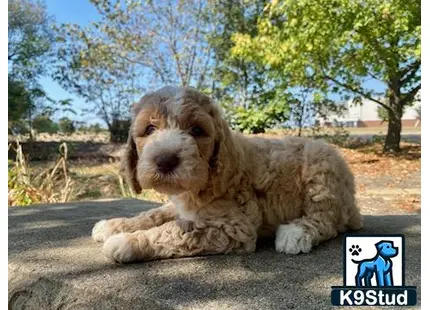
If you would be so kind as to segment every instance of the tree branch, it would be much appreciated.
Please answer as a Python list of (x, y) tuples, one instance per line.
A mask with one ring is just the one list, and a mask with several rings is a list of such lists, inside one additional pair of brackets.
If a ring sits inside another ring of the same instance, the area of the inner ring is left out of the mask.
[(421, 61), (417, 61), (410, 66), (408, 66), (408, 70), (403, 70), (402, 75), (400, 76), (404, 77), (400, 80), (400, 87), (404, 86), (407, 83), (414, 77), (417, 72), (421, 67)]
[(211, 56), (210, 48), (209, 50), (208, 48), (207, 58), (203, 68), (202, 69), (199, 79), (196, 86), (198, 88), (196, 89), (201, 89), (202, 86), (205, 80), (206, 76), (206, 74), (208, 67)]
[(421, 88), (421, 83), (420, 83), (415, 87), (401, 99), (401, 102), (402, 106), (403, 106), (411, 102), (415, 97), (415, 96), (417, 93)]
[(416, 61), (402, 69), (401, 70), (399, 74), (401, 78), (402, 78), (412, 70), (414, 70), (420, 68), (421, 64), (421, 60), (418, 60)]
[(345, 84), (327, 75), (324, 75), (325, 78), (330, 80), (336, 84), (346, 89), (356, 93), (362, 96), (367, 99), (372, 101), (380, 105), (386, 109), (388, 110), (392, 110), (390, 106), (377, 99), (373, 98), (361, 90), (350, 86), (350, 85)]
[(191, 58), (186, 69), (187, 80), (187, 84), (190, 84), (193, 73), (194, 62), (197, 54), (198, 36), (199, 38), (200, 28), (200, 24), (202, 5), (202, 1), (200, 1), (199, 4), (197, 15), (196, 30), (195, 28), (194, 40), (192, 49)]
[(123, 59), (127, 61), (132, 63), (141, 65), (149, 68), (155, 72), (159, 77), (161, 79), (162, 83), (166, 83), (167, 81), (167, 80), (161, 69), (159, 68), (154, 64), (152, 64), (148, 62), (142, 61), (136, 58), (137, 59), (132, 59), (126, 56), (122, 55), (119, 54), (118, 56)]
[(319, 59), (319, 63), (320, 69), (323, 74), (324, 78), (331, 80), (331, 81), (340, 86), (348, 90), (358, 94), (369, 100), (370, 100), (380, 105), (387, 110), (392, 111), (392, 108), (388, 105), (379, 100), (372, 98), (372, 97), (361, 90), (353, 87), (349, 85), (343, 83), (339, 81), (325, 73), (324, 67), (322, 63), (321, 59)]

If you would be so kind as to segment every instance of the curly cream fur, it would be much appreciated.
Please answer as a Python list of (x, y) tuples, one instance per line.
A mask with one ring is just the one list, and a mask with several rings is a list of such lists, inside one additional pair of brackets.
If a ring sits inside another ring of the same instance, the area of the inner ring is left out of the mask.
[[(276, 235), (275, 247), (277, 251), (292, 254), (310, 251), (312, 247), (349, 229), (359, 229), (363, 226), (361, 216), (356, 206), (354, 178), (347, 165), (335, 149), (322, 142), (295, 137), (286, 137), (282, 139), (268, 139), (257, 137), (248, 137), (230, 130), (219, 109), (209, 98), (193, 89), (168, 87), (144, 96), (138, 104), (133, 105), (133, 121), (123, 165), (130, 185), (137, 193), (143, 188), (154, 188), (158, 191), (170, 195), (170, 201), (167, 205), (141, 214), (133, 218), (113, 219), (96, 224), (92, 235), (96, 241), (105, 241), (104, 252), (108, 258), (120, 262), (233, 252), (251, 252), (255, 250), (256, 241), (259, 236)], [(154, 159), (164, 154), (176, 154), (181, 162), (172, 172), (165, 174), (158, 172)], [(204, 135), (194, 137), (189, 131), (194, 125), (203, 128)], [(156, 126), (156, 131), (148, 136), (145, 131), (148, 125)]]

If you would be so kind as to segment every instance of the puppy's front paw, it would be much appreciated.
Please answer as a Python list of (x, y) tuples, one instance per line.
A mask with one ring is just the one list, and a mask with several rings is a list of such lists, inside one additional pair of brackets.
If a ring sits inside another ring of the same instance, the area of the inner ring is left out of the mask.
[(103, 242), (107, 240), (113, 233), (109, 227), (110, 226), (107, 220), (101, 220), (95, 224), (92, 230), (92, 237), (95, 241), (99, 242)]
[(279, 252), (290, 254), (299, 254), (300, 252), (307, 253), (311, 251), (312, 245), (312, 240), (310, 235), (306, 233), (302, 227), (292, 223), (287, 225), (280, 225), (277, 231), (276, 236), (276, 242), (275, 240), (276, 250)]
[(103, 249), (103, 254), (109, 259), (116, 262), (123, 263), (128, 263), (136, 260), (136, 258), (130, 239), (127, 235), (131, 235), (127, 233), (121, 233), (108, 238), (104, 244)]

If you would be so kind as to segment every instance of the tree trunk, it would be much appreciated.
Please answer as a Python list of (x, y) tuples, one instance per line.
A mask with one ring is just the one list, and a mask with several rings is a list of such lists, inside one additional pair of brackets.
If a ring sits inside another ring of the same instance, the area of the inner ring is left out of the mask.
[(131, 120), (119, 120), (115, 119), (109, 127), (110, 137), (110, 142), (115, 143), (125, 143), (127, 140), (131, 123)]
[(397, 113), (389, 113), (389, 118), (388, 131), (385, 142), (384, 148), (384, 152), (399, 152), (400, 150), (401, 131), (402, 129), (401, 118), (402, 116)]
[(391, 77), (389, 83), (390, 87), (388, 95), (389, 101), (388, 105), (390, 109), (386, 111), (388, 111), (388, 130), (385, 142), (384, 148), (384, 152), (400, 152), (400, 146), (402, 126), (401, 119), (403, 115), (403, 104), (401, 100), (401, 95), (399, 81), (397, 77)]
[(385, 142), (384, 148), (384, 152), (400, 152), (400, 146), (402, 126), (401, 119), (403, 115), (403, 108), (400, 100), (400, 96), (394, 92), (392, 92), (389, 97), (389, 105), (391, 108), (388, 112), (388, 130)]
[(32, 106), (30, 106), (28, 110), (28, 117), (29, 133), (29, 141), (33, 141), (34, 140), (33, 131), (33, 126), (32, 117), (33, 119), (32, 110)]

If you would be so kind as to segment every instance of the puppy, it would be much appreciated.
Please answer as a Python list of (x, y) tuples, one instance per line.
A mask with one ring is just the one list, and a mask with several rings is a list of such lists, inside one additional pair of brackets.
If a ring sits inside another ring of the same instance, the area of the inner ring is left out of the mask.
[(377, 254), (374, 258), (370, 259), (366, 259), (361, 261), (352, 260), (353, 262), (358, 264), (358, 270), (356, 276), (356, 286), (359, 287), (363, 286), (363, 279), (365, 287), (371, 286), (371, 279), (375, 274), (377, 286), (383, 287), (384, 286), (393, 286), (392, 263), (390, 258), (394, 257), (398, 255), (398, 247), (394, 247), (393, 241), (381, 241), (375, 244), (377, 250)]
[(333, 148), (322, 142), (295, 137), (287, 137), (283, 139), (266, 139), (259, 137), (248, 137), (230, 130), (219, 109), (208, 97), (191, 88), (165, 87), (157, 91), (146, 95), (137, 103), (132, 106), (132, 124), (123, 161), (123, 169), (131, 188), (137, 193), (150, 188), (169, 195), (170, 202), (163, 206), (130, 218), (120, 218), (100, 221), (95, 226), (92, 233), (94, 240), (104, 242), (103, 252), (109, 259), (123, 263), (135, 261), (234, 252), (238, 253), (255, 251), (257, 237), (275, 235), (276, 251), (289, 254), (307, 253), (315, 246), (349, 229), (361, 229), (363, 220), (356, 206), (354, 178), (346, 163)]

